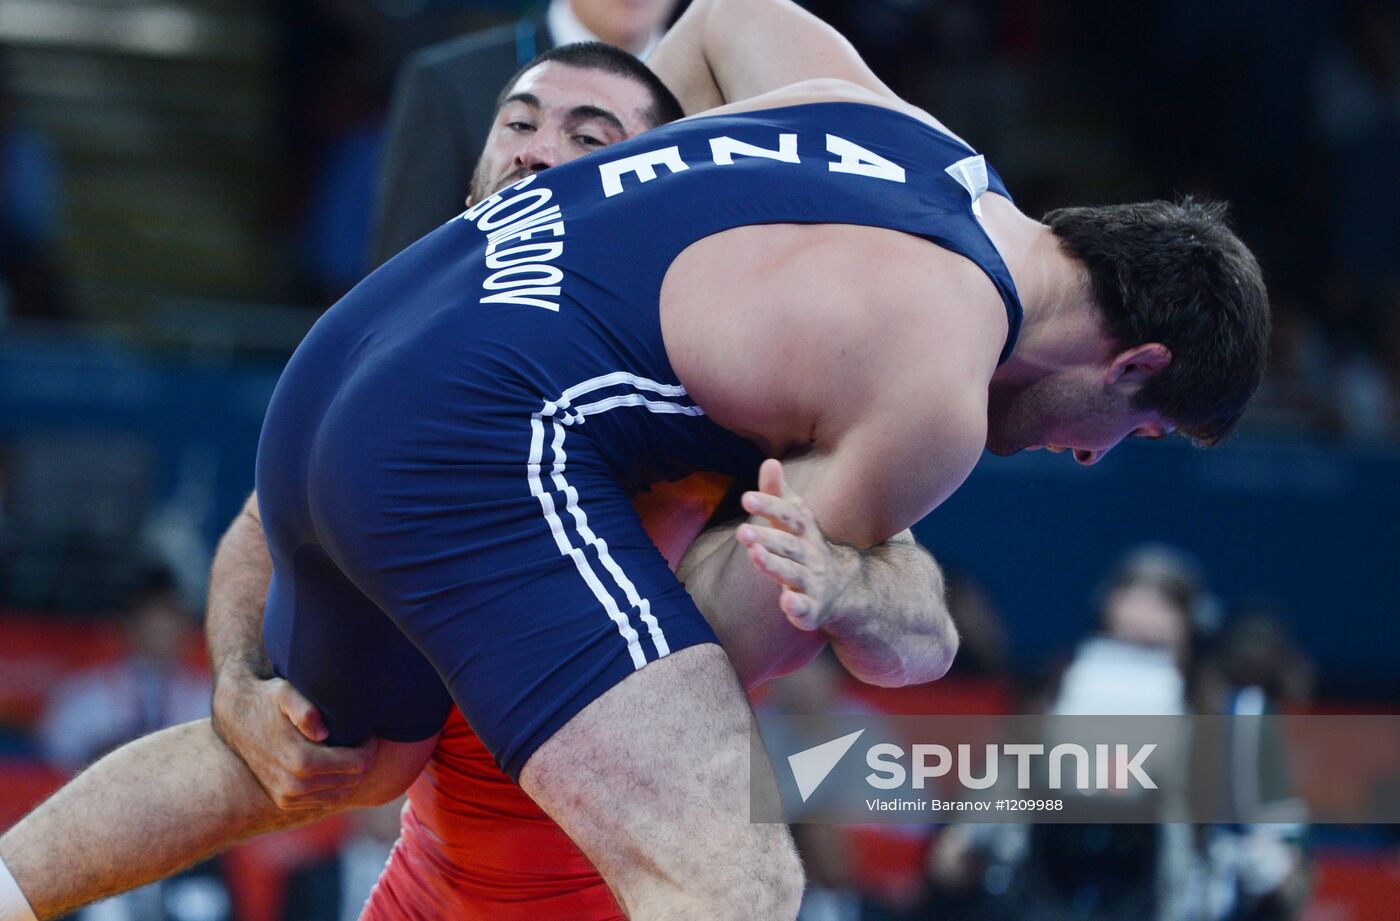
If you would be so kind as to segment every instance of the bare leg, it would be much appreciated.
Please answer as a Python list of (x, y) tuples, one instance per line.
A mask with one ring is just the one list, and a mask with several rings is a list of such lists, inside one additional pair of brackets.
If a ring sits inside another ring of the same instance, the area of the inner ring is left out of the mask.
[(749, 823), (750, 710), (732, 668), (719, 646), (702, 644), (651, 663), (604, 694), (571, 720), (531, 757), (521, 774), (521, 786), (555, 819), (594, 862), (631, 918), (641, 921), (683, 919), (701, 921), (788, 921), (796, 916), (802, 889), (802, 869), (785, 826)]
[(382, 742), (376, 762), (354, 798), (323, 812), (285, 812), (277, 808), (239, 758), (216, 735), (207, 719), (177, 726), (129, 743), (94, 764), (0, 837), (0, 853), (39, 919), (50, 918), (79, 906), (163, 878), (242, 839), (321, 818), (340, 809), (387, 801), (407, 786), (431, 752), (435, 739), (403, 746)]
[(281, 813), (260, 788), (239, 759), (217, 739), (207, 720), (174, 727), (130, 743), (95, 763), (0, 838), (0, 853), (40, 919), (64, 912), (87, 902), (135, 887), (170, 874), (243, 837), (282, 826), (278, 823), (297, 814)]

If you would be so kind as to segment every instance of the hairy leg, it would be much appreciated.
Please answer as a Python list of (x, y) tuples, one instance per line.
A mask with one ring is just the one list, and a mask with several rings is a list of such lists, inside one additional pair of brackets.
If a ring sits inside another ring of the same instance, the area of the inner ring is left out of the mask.
[(125, 745), (101, 759), (53, 795), (0, 838), (0, 853), (39, 919), (57, 916), (84, 904), (163, 878), (247, 837), (312, 821), (345, 808), (389, 801), (416, 776), (436, 740), (407, 744), (381, 743), (375, 762), (354, 797), (323, 812), (283, 812), (271, 801), (243, 762), (216, 736), (208, 719), (169, 728)]
[(574, 839), (600, 870), (630, 917), (639, 921), (683, 919), (784, 921), (795, 917), (802, 890), (802, 869), (785, 826), (749, 823), (750, 708), (720, 646), (709, 644), (686, 649), (647, 665), (591, 703), (535, 752), (521, 773), (521, 785)]

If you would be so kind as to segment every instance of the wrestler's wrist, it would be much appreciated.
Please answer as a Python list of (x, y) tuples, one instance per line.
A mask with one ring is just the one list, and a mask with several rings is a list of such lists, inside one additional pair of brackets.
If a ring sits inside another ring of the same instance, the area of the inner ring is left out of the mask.
[(245, 709), (253, 684), (261, 679), (246, 662), (229, 657), (214, 671), (211, 707), (211, 721), (216, 734), (229, 746), (237, 750), (237, 727), (240, 713)]
[(848, 544), (827, 540), (827, 548), (829, 560), (831, 590), (823, 623), (823, 627), (839, 629), (855, 621), (864, 619), (868, 613), (859, 600), (860, 593), (857, 588), (864, 578), (864, 554), (857, 548)]

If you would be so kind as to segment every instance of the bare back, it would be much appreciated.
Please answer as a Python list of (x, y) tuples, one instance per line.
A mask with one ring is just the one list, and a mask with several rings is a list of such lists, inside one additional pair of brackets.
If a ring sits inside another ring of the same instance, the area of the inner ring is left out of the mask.
[(776, 457), (830, 449), (846, 433), (876, 424), (889, 415), (907, 416), (908, 397), (941, 386), (940, 403), (976, 402), (983, 398), (1007, 331), (1007, 321), (992, 284), (968, 261), (929, 242), (895, 231), (861, 226), (780, 224), (737, 228), (700, 240), (679, 256), (668, 271), (661, 299), (662, 330), (674, 369), (687, 389), (718, 423), (755, 441)]

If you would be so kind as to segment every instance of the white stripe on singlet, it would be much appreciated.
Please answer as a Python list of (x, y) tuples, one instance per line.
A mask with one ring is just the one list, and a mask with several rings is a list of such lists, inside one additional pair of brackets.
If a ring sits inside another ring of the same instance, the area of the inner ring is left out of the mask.
[[(652, 613), (649, 600), (643, 597), (608, 551), (607, 543), (592, 531), (575, 489), (565, 479), (567, 456), (564, 446), (566, 427), (583, 422), (586, 417), (622, 406), (640, 406), (653, 413), (705, 415), (697, 406), (651, 399), (647, 394), (669, 397), (686, 397), (686, 391), (680, 384), (665, 384), (620, 371), (590, 379), (565, 390), (556, 401), (548, 401), (531, 418), (531, 444), (527, 472), (531, 493), (538, 499), (561, 554), (571, 558), (579, 572), (628, 645), (634, 668), (641, 669), (647, 661), (637, 630), (587, 558), (583, 547), (592, 546), (615, 586), (621, 590), (630, 608), (637, 611), (657, 650), (658, 657), (669, 654), (669, 647), (662, 628)], [(548, 476), (554, 490), (564, 497), (566, 510), (584, 544), (576, 547), (543, 479), (544, 450), (547, 429), (552, 457)], [(629, 388), (634, 392), (611, 396), (571, 409), (571, 401), (617, 385)]]

